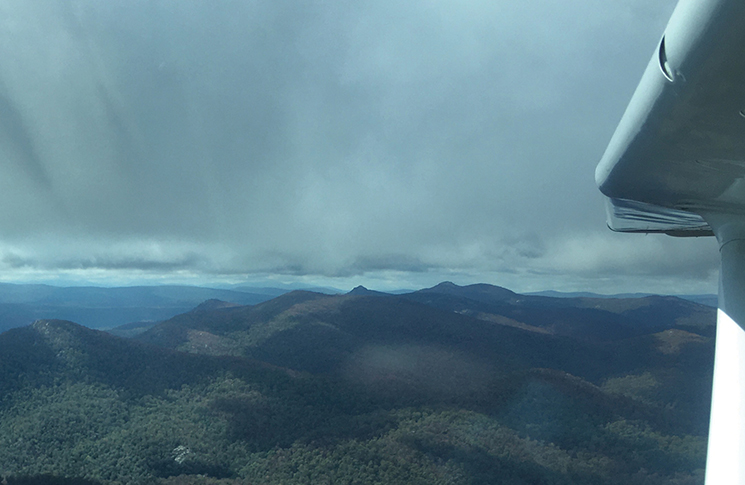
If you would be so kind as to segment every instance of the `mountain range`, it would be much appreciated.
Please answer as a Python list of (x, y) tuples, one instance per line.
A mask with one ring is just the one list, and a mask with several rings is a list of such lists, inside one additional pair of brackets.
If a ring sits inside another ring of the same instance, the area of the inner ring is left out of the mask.
[[(121, 336), (130, 336), (145, 330), (156, 323), (188, 311), (207, 299), (217, 299), (243, 305), (254, 305), (297, 289), (291, 286), (271, 287), (236, 285), (229, 288), (214, 288), (169, 285), (159, 286), (109, 287), (76, 286), (72, 287), (61, 287), (39, 284), (20, 284), (0, 283), (0, 332), (16, 327), (27, 325), (38, 319), (65, 319), (96, 329), (108, 329), (128, 325), (117, 330)], [(536, 295), (565, 298), (585, 297), (601, 299), (614, 298), (613, 296), (579, 293), (572, 294), (549, 291)], [(716, 295), (685, 295), (680, 298), (716, 307)], [(342, 294), (340, 290), (333, 288), (303, 288), (304, 290), (327, 294)], [(622, 298), (626, 299), (652, 295), (618, 295), (615, 299)], [(416, 292), (400, 290), (390, 294), (408, 294)]]
[(63, 320), (44, 320), (0, 334), (0, 472), (10, 484), (27, 476), (83, 479), (100, 483), (419, 483), (549, 483), (702, 484), (710, 395), (716, 309), (675, 297), (611, 298), (558, 298), (519, 294), (493, 285), (442, 285), (395, 296), (358, 287), (344, 296), (296, 290), (250, 306), (213, 298), (160, 323), (140, 327), (133, 338), (123, 338)]

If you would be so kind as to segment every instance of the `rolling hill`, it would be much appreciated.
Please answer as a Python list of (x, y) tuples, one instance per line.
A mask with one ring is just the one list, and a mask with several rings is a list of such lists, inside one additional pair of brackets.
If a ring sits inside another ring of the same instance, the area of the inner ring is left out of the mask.
[[(336, 296), (298, 290), (249, 307), (212, 300), (164, 322), (129, 340), (65, 321), (47, 320), (0, 334), (0, 472), (11, 484), (27, 475), (76, 477), (99, 483), (428, 483), (702, 484), (713, 351), (710, 314), (704, 309), (673, 299), (607, 302), (599, 309), (590, 298), (562, 302), (520, 295), (487, 285), (472, 288), (447, 285), (399, 296), (362, 292)], [(602, 315), (609, 317), (614, 335), (582, 334)], [(548, 321), (551, 310), (567, 320), (562, 335)], [(568, 315), (588, 319), (572, 325)]]

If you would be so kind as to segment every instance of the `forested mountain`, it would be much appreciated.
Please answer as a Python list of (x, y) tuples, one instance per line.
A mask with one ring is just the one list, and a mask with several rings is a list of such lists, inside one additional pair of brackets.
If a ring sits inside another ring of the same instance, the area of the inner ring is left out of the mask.
[(130, 340), (55, 319), (0, 333), (0, 474), (19, 484), (23, 475), (77, 477), (96, 482), (127, 483), (325, 483), (702, 484), (712, 369), (714, 315), (704, 306), (672, 298), (605, 301), (528, 297), (486, 285), (463, 287), (447, 284), (400, 296), (356, 290), (353, 294), (332, 296), (299, 290), (250, 307), (211, 301), (157, 325)]
[(446, 282), (433, 287), (400, 296), (440, 308), (470, 315), (480, 319), (491, 320), (526, 328), (527, 324), (534, 330), (588, 340), (615, 340), (675, 328), (712, 337), (714, 327), (711, 323), (716, 319), (716, 309), (676, 297), (664, 296), (649, 296), (638, 298), (559, 298), (517, 294), (506, 289), (490, 285), (480, 284), (462, 287)]

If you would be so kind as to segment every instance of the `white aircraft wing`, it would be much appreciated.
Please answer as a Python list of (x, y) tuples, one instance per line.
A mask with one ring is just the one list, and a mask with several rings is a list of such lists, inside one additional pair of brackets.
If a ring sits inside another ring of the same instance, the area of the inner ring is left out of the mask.
[(706, 475), (707, 485), (745, 485), (745, 0), (681, 0), (676, 9), (629, 105), (596, 171), (596, 180), (600, 189), (608, 198), (608, 225), (615, 230), (629, 232), (661, 232), (677, 236), (715, 235), (720, 245), (721, 265), (715, 363)]
[(601, 191), (609, 197), (608, 224), (614, 230), (634, 232), (664, 232), (679, 236), (713, 234), (701, 215), (714, 212), (745, 213), (745, 28), (745, 2), (736, 0), (682, 0), (677, 7), (628, 107), (596, 171), (596, 180)]

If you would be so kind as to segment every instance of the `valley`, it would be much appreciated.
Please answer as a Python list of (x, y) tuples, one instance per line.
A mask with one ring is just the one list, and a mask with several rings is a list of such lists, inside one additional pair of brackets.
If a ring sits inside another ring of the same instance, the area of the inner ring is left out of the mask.
[(295, 290), (253, 305), (212, 299), (159, 323), (141, 327), (128, 339), (63, 320), (43, 320), (0, 334), (0, 471), (10, 484), (29, 477), (111, 483), (417, 483), (695, 484), (703, 482), (713, 359), (714, 308), (674, 297), (610, 298), (560, 298), (519, 294), (491, 285), (460, 286), (446, 282), (431, 288), (393, 296), (358, 288), (342, 296)]

